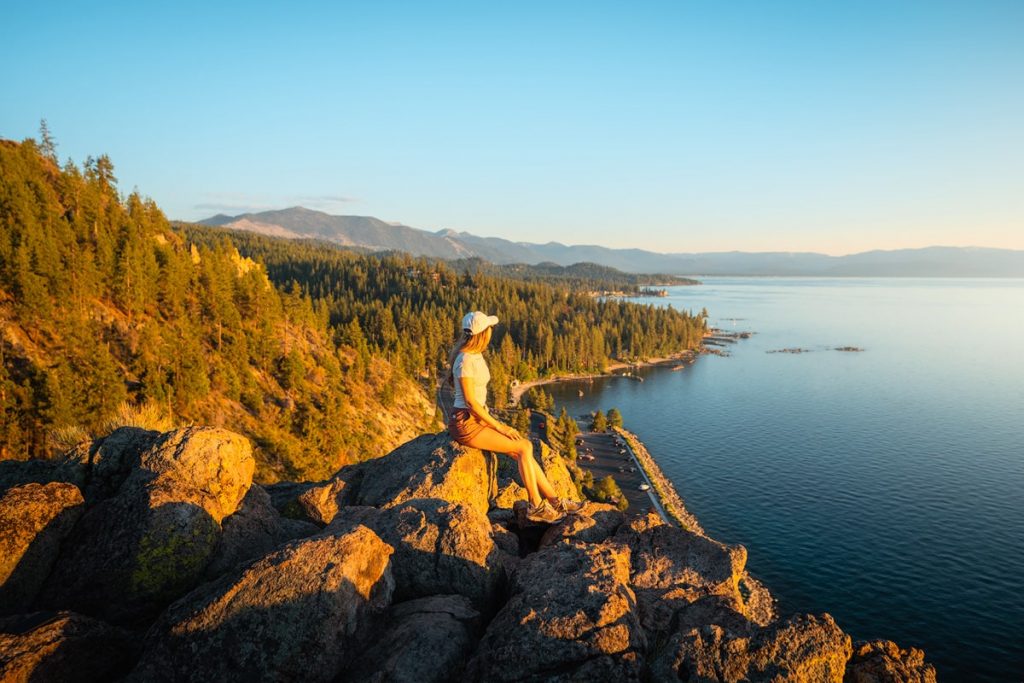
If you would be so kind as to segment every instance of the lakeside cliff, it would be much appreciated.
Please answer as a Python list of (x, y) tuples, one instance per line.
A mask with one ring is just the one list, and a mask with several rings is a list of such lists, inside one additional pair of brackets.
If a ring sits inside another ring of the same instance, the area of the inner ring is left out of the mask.
[[(551, 526), (524, 522), (521, 488), (499, 472), (494, 456), (455, 445), (443, 434), (418, 436), (384, 457), (344, 467), (325, 481), (256, 486), (252, 446), (246, 438), (223, 429), (193, 427), (162, 433), (127, 426), (51, 461), (0, 462), (0, 678), (26, 680), (585, 681), (935, 681), (934, 671), (920, 652), (883, 641), (854, 644), (829, 615), (776, 615), (769, 591), (745, 572), (747, 551), (665, 523), (654, 515), (629, 521), (612, 506), (590, 503), (582, 513)], [(576, 493), (562, 458), (543, 447), (539, 454), (549, 478), (563, 496)]]

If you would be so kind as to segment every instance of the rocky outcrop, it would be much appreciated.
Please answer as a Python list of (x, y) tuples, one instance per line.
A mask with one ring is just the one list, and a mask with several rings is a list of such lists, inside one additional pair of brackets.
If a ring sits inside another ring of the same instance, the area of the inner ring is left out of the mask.
[[(443, 434), (420, 437), (382, 458), (345, 467), (325, 482), (275, 484), (266, 490), (251, 484), (253, 464), (249, 442), (222, 429), (190, 428), (163, 434), (125, 427), (52, 463), (0, 463), (0, 605), (24, 614), (0, 620), (0, 663), (5, 680), (149, 680), (528, 681), (754, 680), (805, 681), (934, 681), (934, 670), (917, 650), (903, 650), (886, 641), (858, 644), (855, 656), (848, 638), (828, 615), (778, 618), (770, 592), (746, 572), (746, 550), (663, 522), (656, 514), (630, 519), (612, 506), (593, 503), (556, 524), (531, 522), (507, 472), (493, 455), (457, 446)], [(576, 497), (562, 457), (542, 448), (539, 457), (560, 494)]]
[(503, 567), (491, 534), (492, 526), (488, 518), (473, 508), (439, 499), (412, 499), (391, 508), (382, 510), (366, 506), (351, 506), (342, 509), (327, 530), (338, 531), (362, 525), (371, 529), (393, 548), (392, 570), (396, 586), (395, 597), (399, 600), (442, 594), (460, 594), (471, 600), (478, 610), (486, 611), (494, 601), (504, 576)]
[(26, 683), (30, 681), (74, 681), (80, 683), (103, 682), (116, 679), (130, 668), (136, 649), (134, 637), (128, 632), (88, 617), (70, 612), (39, 612), (30, 614), (0, 619), (0, 679), (8, 683)]
[(367, 527), (359, 526), (340, 534), (327, 533), (291, 543), (239, 571), (205, 585), (173, 604), (150, 630), (141, 661), (129, 679), (135, 681), (171, 680), (178, 681), (280, 680), (330, 681), (350, 662), (369, 626), (389, 605), (394, 587), (389, 564), (392, 549)]
[(221, 520), (235, 511), (251, 484), (254, 465), (250, 443), (241, 436), (223, 430), (208, 428), (187, 428), (162, 435), (143, 453), (114, 496), (98, 503), (85, 513), (65, 542), (58, 563), (42, 590), (41, 603), (54, 608), (69, 608), (122, 624), (132, 624), (147, 620), (170, 601), (198, 584), (218, 544)]
[(31, 483), (8, 489), (0, 498), (0, 611), (8, 613), (25, 609), (32, 603), (58, 556), (60, 545), (84, 510), (84, 500), (79, 489), (71, 483), (52, 482), (45, 484)]
[(819, 617), (800, 615), (748, 633), (737, 634), (722, 626), (714, 624), (697, 627), (683, 625), (650, 664), (654, 680), (720, 681), (726, 683), (757, 680), (799, 683), (810, 681), (841, 683), (851, 651), (850, 637), (842, 632), (828, 614)]
[(646, 644), (635, 609), (635, 597), (629, 586), (630, 553), (628, 547), (568, 542), (542, 548), (519, 565), (513, 576), (510, 599), (490, 623), (468, 668), (467, 679), (495, 681), (550, 680), (562, 675), (567, 680), (638, 680), (642, 669), (641, 656)]
[(557, 496), (577, 500), (580, 496), (564, 458), (557, 452), (548, 447), (547, 443), (541, 442), (539, 451), (535, 450), (535, 454), (549, 482), (554, 489)]
[(883, 640), (856, 643), (852, 657), (847, 666), (846, 683), (936, 683), (936, 672), (933, 666), (924, 662), (924, 652), (915, 648), (903, 649), (891, 641)]
[(356, 664), (340, 678), (348, 683), (441, 683), (459, 680), (465, 663), (476, 644), (481, 626), (481, 616), (464, 596), (456, 595), (437, 595), (400, 603), (389, 609), (385, 617), (386, 626), (368, 649), (360, 655)]

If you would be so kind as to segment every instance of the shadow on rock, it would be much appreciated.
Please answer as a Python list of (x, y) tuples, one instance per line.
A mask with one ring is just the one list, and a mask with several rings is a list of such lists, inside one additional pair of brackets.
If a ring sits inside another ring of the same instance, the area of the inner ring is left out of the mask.
[(84, 510), (84, 500), (78, 488), (70, 483), (52, 482), (46, 484), (32, 483), (10, 488), (0, 498), (0, 612), (9, 613), (26, 609), (35, 599), (59, 554), (61, 542), (70, 532)]
[(96, 504), (81, 517), (62, 547), (56, 566), (41, 591), (40, 604), (57, 609), (69, 608), (123, 625), (147, 624), (169, 602), (198, 584), (219, 540), (222, 520), (236, 510), (251, 484), (254, 462), (249, 442), (237, 434), (213, 428), (187, 428), (160, 435), (142, 455), (115, 495)]
[(343, 534), (326, 533), (293, 542), (242, 569), (199, 588), (170, 606), (149, 631), (141, 661), (128, 679), (132, 681), (236, 681), (277, 680), (330, 681), (351, 661), (391, 600), (394, 585), (390, 567), (391, 548), (369, 529), (360, 525)]
[(326, 529), (337, 533), (361, 524), (370, 528), (395, 549), (392, 559), (396, 599), (403, 600), (441, 594), (458, 594), (467, 597), (477, 609), (489, 617), (490, 607), (497, 599), (504, 580), (504, 566), (499, 556), (501, 552), (492, 539), (490, 520), (472, 507), (435, 498), (408, 500), (384, 510), (366, 506), (344, 507)]
[(465, 663), (480, 636), (481, 616), (466, 597), (459, 595), (438, 595), (395, 604), (389, 609), (385, 617), (386, 626), (353, 667), (338, 679), (348, 683), (428, 683), (459, 680)]

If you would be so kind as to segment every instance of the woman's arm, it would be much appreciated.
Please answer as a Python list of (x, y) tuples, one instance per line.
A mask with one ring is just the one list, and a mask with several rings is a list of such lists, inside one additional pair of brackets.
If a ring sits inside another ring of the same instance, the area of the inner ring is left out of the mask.
[(458, 378), (466, 404), (473, 415), (493, 428), (500, 433), (512, 438), (516, 438), (520, 436), (516, 430), (509, 426), (503, 424), (490, 415), (489, 411), (475, 399), (474, 390), (474, 381), (472, 377), (467, 377), (463, 376)]

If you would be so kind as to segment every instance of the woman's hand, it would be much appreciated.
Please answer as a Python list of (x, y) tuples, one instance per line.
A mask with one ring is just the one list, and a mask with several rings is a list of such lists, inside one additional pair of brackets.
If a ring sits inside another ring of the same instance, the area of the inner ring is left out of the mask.
[(512, 427), (507, 425), (501, 425), (500, 432), (507, 437), (513, 440), (517, 440), (521, 438), (519, 432)]

